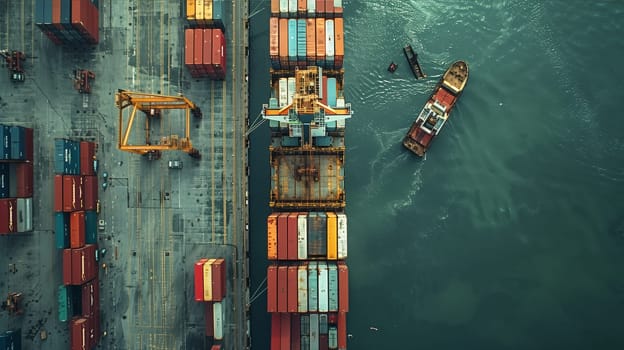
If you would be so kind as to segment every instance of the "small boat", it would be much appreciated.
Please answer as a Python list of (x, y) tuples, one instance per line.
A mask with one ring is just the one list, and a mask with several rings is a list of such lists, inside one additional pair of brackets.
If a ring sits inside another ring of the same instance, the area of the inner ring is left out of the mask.
[(417, 79), (421, 79), (426, 77), (426, 76), (423, 72), (421, 67), (418, 61), (418, 54), (414, 52), (412, 46), (408, 44), (403, 49), (406, 58), (413, 73), (416, 78)]
[(438, 135), (448, 119), (451, 111), (456, 103), (464, 88), (468, 79), (468, 65), (463, 61), (457, 61), (452, 64), (443, 75), (425, 105), (412, 125), (403, 140), (403, 145), (412, 152), (422, 157), (430, 146), (434, 138)]
[(389, 72), (394, 73), (398, 67), (397, 63), (391, 62), (387, 69)]

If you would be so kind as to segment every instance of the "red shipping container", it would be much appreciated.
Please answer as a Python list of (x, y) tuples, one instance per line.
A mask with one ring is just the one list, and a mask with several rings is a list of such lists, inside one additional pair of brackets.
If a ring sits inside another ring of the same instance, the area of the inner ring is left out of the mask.
[(225, 280), (225, 266), (224, 259), (217, 259), (211, 264), (212, 272), (212, 281), (213, 301), (221, 301), (225, 296), (225, 288), (224, 284)]
[[(223, 71), (223, 74), (225, 74), (225, 72), (227, 61), (226, 48), (227, 50), (225, 35), (225, 33), (222, 33), (221, 38), (221, 46), (222, 50), (221, 59), (221, 67)], [(222, 76), (225, 77), (225, 76), (226, 75)]]
[(63, 211), (68, 212), (84, 209), (81, 200), (83, 191), (82, 186), (82, 177), (75, 175), (63, 175)]
[(287, 287), (287, 312), (292, 313), (296, 313), (298, 310), (298, 276), (297, 272), (298, 270), (298, 266), (288, 266)]
[(205, 73), (209, 76), (214, 73), (214, 69), (212, 65), (212, 43), (213, 29), (203, 29), (203, 66)]
[(317, 14), (324, 14), (325, 12), (325, 0), (316, 0), (316, 8), (315, 10)]
[(298, 217), (299, 213), (292, 213), (288, 215), (287, 230), (287, 260), (297, 260), (298, 256)]
[(16, 163), (16, 197), (21, 198), (28, 198), (33, 196), (33, 167), (32, 163), (21, 162), (23, 163)]
[(341, 350), (346, 350), (347, 346), (346, 315), (347, 314), (342, 312), (338, 314), (338, 322), (337, 326), (338, 338), (338, 349)]
[(31, 162), (33, 161), (34, 153), (33, 137), (34, 131), (32, 128), (25, 128), (25, 154), (26, 160)]
[(71, 13), (71, 19), (72, 25), (75, 29), (83, 35), (88, 32), (84, 23), (85, 12), (84, 11), (84, 0), (72, 0)]
[(300, 320), (300, 315), (298, 314), (292, 314), (291, 317), (291, 341), (290, 348), (288, 349), (295, 350), (300, 350), (301, 346), (300, 335), (300, 325), (301, 327)]
[(274, 313), (272, 314), (271, 323), (271, 345), (270, 349), (273, 350), (281, 350), (281, 319), (280, 314)]
[(224, 35), (220, 29), (213, 29), (212, 46), (212, 60), (213, 67), (215, 71), (215, 75), (212, 79), (223, 79), (225, 71), (225, 56)]
[(281, 350), (290, 350), (291, 338), (291, 332), (290, 328), (291, 326), (290, 314), (286, 313), (282, 313), (280, 318), (281, 328), (280, 333), (281, 344), (280, 346)]
[(348, 279), (348, 269), (345, 263), (338, 263), (338, 279), (339, 301), (339, 309), (338, 307), (339, 312), (348, 312), (349, 306), (349, 302)]
[(203, 288), (204, 284), (203, 277), (203, 265), (209, 260), (204, 258), (194, 264), (194, 296), (196, 301), (203, 301), (204, 292)]
[(334, 14), (334, 0), (325, 0), (325, 8), (324, 8), (326, 15), (326, 17), (331, 18), (333, 18)]
[(63, 176), (61, 175), (55, 175), (54, 180), (54, 211), (57, 212), (62, 212), (63, 210)]
[(95, 157), (95, 143), (91, 142), (83, 141), (80, 144), (80, 175), (95, 175), (93, 167), (93, 161)]
[(288, 213), (281, 213), (278, 217), (278, 223), (277, 228), (278, 230), (277, 249), (278, 260), (287, 260), (288, 256), (288, 238), (287, 234), (288, 226)]
[(62, 251), (63, 271), (63, 284), (66, 285), (71, 285), (72, 283), (72, 250), (70, 249), (65, 249)]
[(12, 233), (17, 231), (17, 200), (13, 198), (9, 199), (0, 199), (0, 234)]
[(204, 304), (206, 304), (205, 311), (205, 318), (206, 322), (205, 329), (205, 334), (210, 337), (214, 336), (214, 325), (213, 304), (212, 302), (208, 302)]
[(326, 105), (328, 105), (327, 90), (328, 81), (328, 77), (324, 75), (323, 74), (322, 80), (323, 92), (322, 99), (321, 99), (323, 104)]
[(95, 301), (95, 290), (97, 286), (95, 279), (94, 281), (88, 282), (82, 286), (81, 296), (82, 302), (82, 315), (86, 317), (93, 317), (96, 308)]
[(71, 260), (72, 264), (72, 285), (80, 285), (97, 277), (97, 268), (95, 260), (95, 245), (90, 244), (80, 248), (71, 250), (72, 254)]
[(202, 66), (203, 62), (203, 31), (200, 29), (195, 29), (194, 32), (194, 51), (193, 49), (194, 55), (193, 64), (195, 69), (199, 72), (203, 74), (203, 70)]
[(194, 59), (194, 51), (193, 53), (194, 45), (194, 30), (192, 29), (186, 29), (185, 32), (185, 55), (184, 62), (187, 67), (187, 68), (191, 69), (194, 67), (192, 67)]
[(84, 211), (79, 211), (70, 213), (70, 248), (79, 248), (85, 246), (85, 218)]
[(278, 286), (277, 293), (278, 302), (277, 311), (280, 312), (287, 312), (288, 306), (287, 308), (288, 291), (287, 286), (288, 278), (287, 280), (288, 274), (288, 270), (287, 266), (279, 266), (277, 274), (277, 288)]
[(271, 313), (278, 312), (277, 307), (277, 285), (278, 281), (277, 274), (277, 266), (269, 266), (267, 272), (267, 312)]
[(319, 350), (328, 350), (328, 345), (329, 347), (328, 340), (328, 334), (319, 334)]
[(98, 183), (97, 176), (83, 176), (84, 192), (84, 210), (97, 210), (98, 192)]
[(89, 335), (89, 331), (88, 318), (82, 317), (75, 317), (70, 322), (70, 330), (71, 350), (84, 350), (89, 348), (90, 344)]
[[(288, 33), (288, 19), (284, 18), (279, 18), (279, 54), (280, 60), (288, 60), (288, 40), (289, 42)], [(286, 67), (281, 67), (284, 68)]]
[(217, 345), (213, 345), (211, 348), (211, 350), (220, 350), (222, 349), (221, 344), (215, 344)]

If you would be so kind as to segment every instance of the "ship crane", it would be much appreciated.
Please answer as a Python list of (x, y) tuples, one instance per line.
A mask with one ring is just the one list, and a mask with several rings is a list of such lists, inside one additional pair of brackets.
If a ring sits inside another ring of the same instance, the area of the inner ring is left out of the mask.
[[(196, 118), (202, 118), (202, 113), (199, 107), (182, 95), (176, 96), (170, 96), (128, 91), (120, 89), (115, 96), (115, 102), (119, 112), (119, 123), (118, 146), (120, 150), (143, 155), (150, 159), (159, 159), (162, 151), (171, 150), (180, 150), (197, 159), (201, 158), (200, 152), (192, 146), (190, 135), (190, 118), (191, 114)], [(171, 110), (184, 110), (185, 129), (183, 138), (174, 134), (163, 136), (156, 140), (152, 140), (150, 134), (152, 124), (163, 119), (165, 112)], [(138, 111), (145, 116), (145, 142), (141, 144), (130, 144), (129, 141), (133, 125), (137, 116)], [(129, 112), (128, 118), (124, 118), (124, 112), (127, 108)]]
[(13, 50), (14, 51), (4, 50), (0, 50), (0, 55), (4, 57), (6, 62), (8, 66), (9, 74), (10, 79), (15, 82), (25, 82), (25, 74), (23, 65), (26, 59), (24, 52)]

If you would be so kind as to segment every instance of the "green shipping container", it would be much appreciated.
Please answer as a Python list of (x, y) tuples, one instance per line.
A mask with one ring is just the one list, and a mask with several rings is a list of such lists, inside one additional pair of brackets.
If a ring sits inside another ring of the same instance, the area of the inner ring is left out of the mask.
[(68, 321), (71, 316), (70, 310), (71, 306), (69, 299), (68, 286), (62, 285), (58, 287), (58, 311), (59, 321), (64, 322)]

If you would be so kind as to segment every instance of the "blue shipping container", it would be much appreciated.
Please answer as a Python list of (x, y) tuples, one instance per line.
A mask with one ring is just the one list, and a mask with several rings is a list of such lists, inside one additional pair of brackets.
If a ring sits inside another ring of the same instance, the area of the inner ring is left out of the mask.
[(43, 23), (47, 25), (51, 25), (52, 23), (52, 1), (46, 0), (43, 1), (46, 3), (46, 6), (44, 6), (44, 19)]
[(72, 0), (61, 0), (61, 24), (67, 29), (72, 29), (71, 20), (71, 6)]
[(288, 19), (288, 53), (290, 61), (296, 61), (297, 57), (297, 19)]
[(305, 60), (307, 55), (306, 32), (306, 19), (299, 19), (297, 23), (297, 50), (298, 60)]
[(224, 7), (223, 0), (213, 0), (212, 12), (213, 23), (213, 27), (221, 28), (224, 32), (225, 34), (225, 28), (223, 24), (224, 14)]
[(55, 214), (55, 236), (56, 248), (61, 249), (69, 248), (70, 243), (69, 226), (69, 213), (57, 212)]
[(0, 159), (10, 159), (11, 155), (11, 141), (10, 126), (0, 125), (0, 142), (1, 140), (2, 144), (0, 147)]
[(44, 22), (44, 12), (45, 2), (47, 1), (42, 0), (38, 0), (36, 1), (35, 10), (35, 23), (38, 24), (43, 24)]
[(97, 244), (97, 211), (85, 211), (85, 238), (86, 244)]
[(74, 141), (72, 141), (71, 156), (71, 163), (70, 167), (71, 171), (71, 174), (75, 175), (79, 175), (80, 173), (80, 142)]
[(337, 93), (337, 85), (336, 78), (331, 77), (327, 79), (327, 100), (330, 107), (336, 107)]
[(54, 158), (54, 174), (61, 174), (65, 173), (65, 145), (68, 140), (60, 139), (55, 139)]
[(311, 262), (308, 267), (308, 303), (309, 301), (308, 310), (309, 312), (313, 312), (318, 311), (318, 277), (317, 262)]
[(20, 126), (14, 126), (10, 128), (11, 146), (11, 159), (16, 160), (25, 160), (25, 129)]
[(0, 163), (0, 198), (7, 198), (10, 196), (9, 169), (9, 168), (8, 164), (4, 163)]

